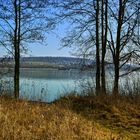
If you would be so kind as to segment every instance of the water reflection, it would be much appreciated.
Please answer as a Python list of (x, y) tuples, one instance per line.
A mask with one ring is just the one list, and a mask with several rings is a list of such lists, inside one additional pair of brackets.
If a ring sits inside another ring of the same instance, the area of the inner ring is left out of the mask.
[[(74, 69), (72, 70), (60, 70), (54, 69), (38, 68), (32, 69), (34, 68), (30, 68), (26, 69), (21, 69), (20, 76), (20, 98), (22, 98), (30, 100), (37, 100), (42, 101), (49, 102), (53, 101), (61, 96), (62, 96), (71, 92), (80, 92), (85, 90), (92, 90), (92, 87), (87, 87), (91, 85), (90, 84), (95, 87), (95, 72), (93, 71), (82, 71)], [(134, 85), (132, 80), (134, 80), (139, 77), (138, 81), (140, 78), (140, 73), (137, 72), (120, 79), (120, 88), (121, 90), (125, 90), (125, 92), (127, 92), (127, 88), (125, 84), (129, 81), (129, 87), (130, 87), (134, 88), (130, 85)], [(2, 82), (4, 86), (0, 86), (0, 90), (3, 91), (10, 91), (10, 95), (12, 93), (13, 89), (13, 78), (12, 74), (11, 74), (6, 77), (2, 79), (1, 84)], [(107, 77), (106, 81), (107, 85), (107, 90), (110, 91), (112, 90), (113, 82), (113, 71), (107, 71), (106, 75)]]
[[(84, 79), (86, 79), (92, 76), (94, 76), (94, 72), (92, 71), (83, 71), (72, 69), (74, 70), (62, 70), (52, 69), (40, 68), (31, 69), (33, 68), (29, 68), (27, 69), (21, 69), (20, 72), (20, 98), (22, 98), (32, 100), (37, 100), (42, 101), (49, 102), (53, 101), (61, 96), (62, 96), (67, 93), (77, 91), (75, 92), (80, 92), (81, 89), (80, 89), (78, 81)], [(12, 91), (13, 89), (12, 83), (13, 79), (13, 77), (12, 74), (8, 75), (8, 79), (7, 77), (5, 78), (11, 81), (10, 84), (11, 85), (9, 90)]]

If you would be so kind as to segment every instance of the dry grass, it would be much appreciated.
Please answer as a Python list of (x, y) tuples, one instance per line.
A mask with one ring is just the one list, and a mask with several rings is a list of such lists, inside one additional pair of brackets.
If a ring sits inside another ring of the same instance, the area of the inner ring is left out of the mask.
[(133, 100), (128, 99), (121, 97), (115, 100), (111, 97), (66, 97), (59, 100), (51, 104), (39, 103), (36, 102), (18, 101), (11, 99), (0, 97), (0, 140), (23, 140), (21, 139), (28, 140), (128, 140), (134, 140), (132, 139), (139, 140), (140, 138), (140, 102), (133, 102)]

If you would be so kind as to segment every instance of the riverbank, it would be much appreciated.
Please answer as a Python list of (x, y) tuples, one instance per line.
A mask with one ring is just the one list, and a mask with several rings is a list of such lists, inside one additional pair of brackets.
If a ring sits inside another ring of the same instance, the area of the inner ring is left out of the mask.
[(71, 96), (69, 97), (65, 97), (61, 99), (50, 104), (45, 103), (33, 102), (29, 102), (21, 100), (17, 101), (16, 100), (3, 97), (0, 97), (0, 139), (12, 139), (16, 140), (23, 139), (28, 140), (33, 139), (40, 140), (113, 140), (117, 139), (130, 140), (136, 139), (136, 140), (140, 139), (140, 99), (134, 99), (126, 97), (121, 97), (115, 98), (110, 96), (102, 97), (87, 97)]

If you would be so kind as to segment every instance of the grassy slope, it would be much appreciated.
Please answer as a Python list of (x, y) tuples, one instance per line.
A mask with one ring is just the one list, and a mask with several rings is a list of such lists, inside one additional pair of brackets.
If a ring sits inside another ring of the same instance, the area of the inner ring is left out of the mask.
[(13, 99), (4, 98), (0, 97), (0, 140), (13, 140), (23, 140), (21, 139), (28, 140), (35, 140), (33, 139), (40, 140), (113, 140), (122, 139), (126, 140), (128, 139), (132, 139), (140, 140), (140, 102), (133, 102), (133, 100), (129, 100), (125, 98), (121, 97), (115, 101), (112, 97), (93, 97), (95, 98), (87, 97), (66, 97), (59, 100), (51, 104), (21, 101), (16, 101)]

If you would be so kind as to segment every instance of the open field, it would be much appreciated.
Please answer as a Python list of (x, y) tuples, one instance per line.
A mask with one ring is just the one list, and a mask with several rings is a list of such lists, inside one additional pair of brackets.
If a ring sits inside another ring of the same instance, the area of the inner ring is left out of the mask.
[(71, 96), (69, 97), (65, 97), (51, 104), (35, 102), (29, 102), (21, 100), (16, 101), (16, 100), (3, 97), (0, 97), (0, 139), (5, 140), (29, 140), (33, 139), (40, 140), (122, 140), (140, 140), (140, 103), (138, 98), (134, 100), (126, 97), (118, 97), (118, 99), (111, 97), (83, 97)]

